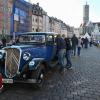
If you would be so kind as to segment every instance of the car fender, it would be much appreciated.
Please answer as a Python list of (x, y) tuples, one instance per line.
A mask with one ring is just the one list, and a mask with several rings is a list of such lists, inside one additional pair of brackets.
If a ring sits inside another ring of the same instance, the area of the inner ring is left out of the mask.
[(41, 63), (44, 62), (44, 58), (33, 58), (29, 63), (29, 70), (36, 70)]

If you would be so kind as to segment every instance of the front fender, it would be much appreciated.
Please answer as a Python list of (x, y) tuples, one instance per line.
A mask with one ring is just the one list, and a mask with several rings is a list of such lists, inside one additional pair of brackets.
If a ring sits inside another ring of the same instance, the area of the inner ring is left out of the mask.
[(34, 58), (29, 62), (29, 66), (28, 64), (29, 68), (29, 70), (36, 70), (40, 64), (44, 61), (44, 58)]

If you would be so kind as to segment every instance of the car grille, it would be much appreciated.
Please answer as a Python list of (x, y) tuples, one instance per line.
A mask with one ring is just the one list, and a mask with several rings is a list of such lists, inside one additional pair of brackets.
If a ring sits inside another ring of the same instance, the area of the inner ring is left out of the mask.
[(17, 74), (19, 67), (20, 53), (20, 51), (18, 49), (14, 48), (7, 48), (5, 49), (6, 53), (5, 64), (5, 73), (7, 77), (11, 78), (15, 76)]

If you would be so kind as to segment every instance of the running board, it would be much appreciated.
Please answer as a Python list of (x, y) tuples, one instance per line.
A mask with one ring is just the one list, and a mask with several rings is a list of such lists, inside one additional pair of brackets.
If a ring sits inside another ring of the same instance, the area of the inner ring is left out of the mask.
[(28, 79), (26, 80), (16, 80), (13, 82), (18, 83), (37, 83), (37, 80), (35, 79)]

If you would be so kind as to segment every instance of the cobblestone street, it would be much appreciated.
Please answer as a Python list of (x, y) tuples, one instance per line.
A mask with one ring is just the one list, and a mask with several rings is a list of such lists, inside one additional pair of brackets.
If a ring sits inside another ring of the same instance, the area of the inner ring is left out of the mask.
[(48, 75), (48, 81), (47, 79), (42, 89), (37, 89), (27, 84), (17, 84), (13, 85), (5, 90), (1, 95), (0, 93), (0, 100), (100, 100), (100, 48), (95, 47), (93, 46), (94, 47), (90, 47), (87, 49), (82, 49), (80, 57), (72, 57), (73, 65), (73, 69), (71, 70), (66, 70), (65, 68), (65, 72), (63, 76), (58, 73), (58, 71), (52, 72), (52, 74), (50, 75)]

